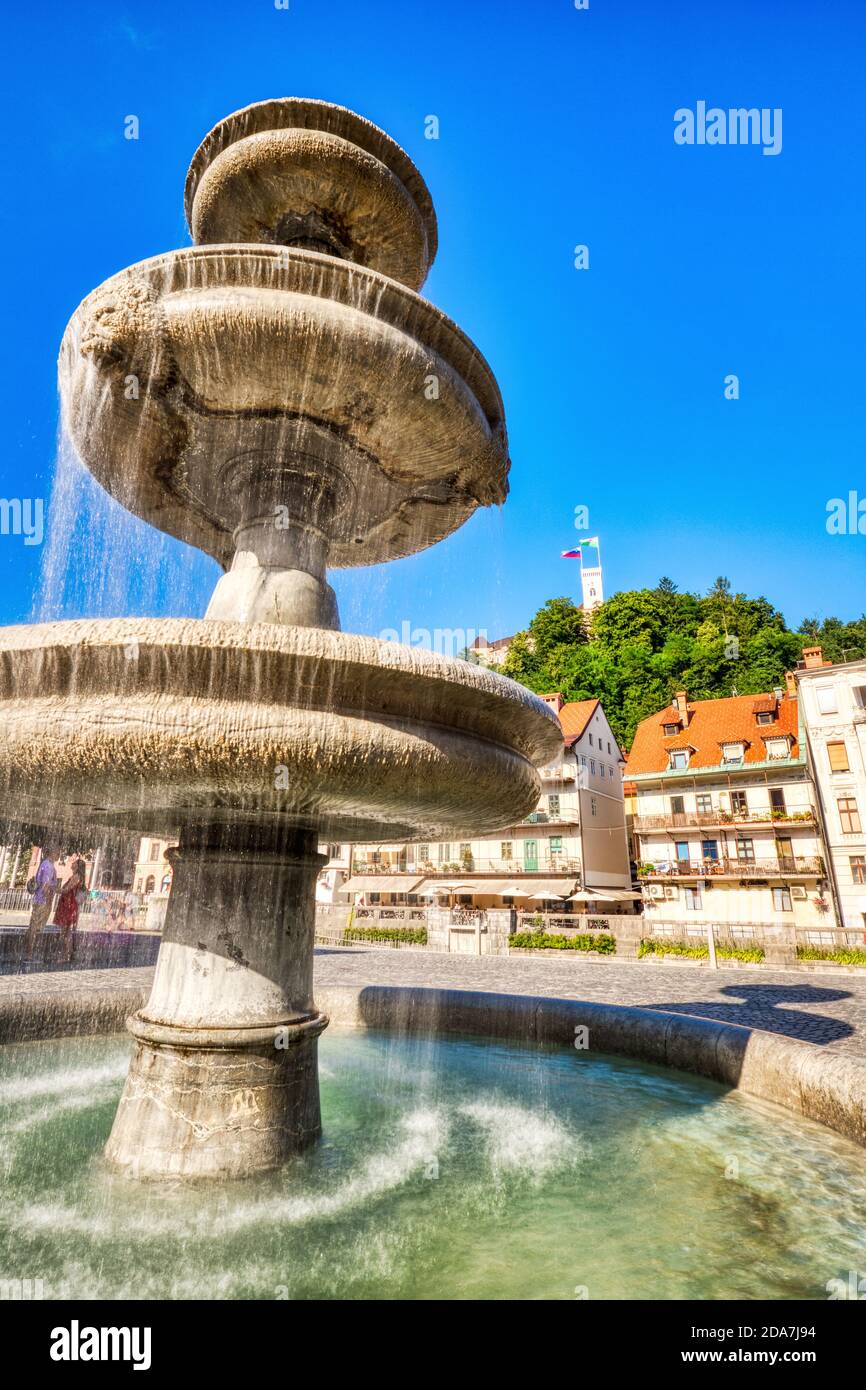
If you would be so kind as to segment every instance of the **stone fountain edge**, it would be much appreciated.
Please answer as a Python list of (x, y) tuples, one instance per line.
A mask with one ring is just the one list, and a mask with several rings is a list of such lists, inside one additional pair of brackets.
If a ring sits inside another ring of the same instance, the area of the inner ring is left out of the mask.
[[(404, 986), (317, 986), (316, 1005), (336, 1026), (379, 1029), (422, 1035), (467, 1035), (509, 1041), (574, 1046), (577, 1029), (588, 1029), (588, 1051), (629, 1057), (701, 1076), (814, 1121), (866, 1148), (866, 1060), (826, 1051), (815, 1044), (735, 1024), (629, 1006), (548, 997)], [(130, 970), (122, 987), (63, 982), (63, 988), (43, 989), (36, 995), (20, 989), (0, 997), (0, 1044), (75, 1036), (102, 1035), (122, 1031), (126, 1018), (144, 1005), (149, 994), (151, 969)]]

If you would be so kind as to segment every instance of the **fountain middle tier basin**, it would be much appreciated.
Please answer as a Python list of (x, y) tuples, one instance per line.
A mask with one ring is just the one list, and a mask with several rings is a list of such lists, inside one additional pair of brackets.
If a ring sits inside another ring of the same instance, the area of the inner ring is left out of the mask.
[(62, 622), (0, 629), (0, 785), (18, 820), (41, 824), (117, 825), (168, 836), (202, 824), (316, 831), (330, 840), (445, 839), (458, 831), (484, 834), (519, 821), (536, 807), (540, 786), (537, 768), (555, 759), (562, 745), (558, 721), (544, 703), (524, 688), (483, 668), (419, 649), (322, 629), (198, 620), (117, 619)]
[[(412, 290), (374, 271), (318, 252), (265, 246), (224, 245), (179, 250), (135, 265), (108, 280), (84, 300), (69, 323), (61, 349), (60, 380), (65, 426), (84, 463), (103, 486), (127, 508), (160, 529), (210, 553), (226, 567), (231, 563), (249, 489), (234, 478), (236, 463), (247, 480), (251, 465), (285, 477), (313, 476), (318, 469), (339, 480), (340, 504), (325, 524), (329, 566), (342, 567), (384, 561), (416, 552), (452, 533), (480, 505), (500, 503), (506, 496), (509, 462), (502, 401), (492, 373), (478, 350), (448, 318)], [(267, 510), (283, 501), (295, 515), (306, 510), (296, 486), (267, 495)]]

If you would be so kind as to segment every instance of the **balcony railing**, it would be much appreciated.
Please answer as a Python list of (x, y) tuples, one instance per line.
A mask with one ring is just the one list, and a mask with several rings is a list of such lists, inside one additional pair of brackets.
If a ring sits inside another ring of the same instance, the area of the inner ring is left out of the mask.
[(399, 906), (389, 907), (355, 907), (353, 922), (363, 925), (383, 923), (387, 924), (396, 922), (407, 923), (419, 923), (423, 925), (426, 921), (426, 911), (425, 907)]
[(708, 813), (689, 812), (636, 816), (633, 823), (635, 832), (695, 827), (720, 828), (728, 826), (751, 825), (801, 824), (808, 825), (814, 824), (815, 814), (812, 809), (782, 811), (767, 809), (744, 812), (726, 812), (719, 809)]
[(694, 860), (679, 860), (668, 863), (642, 864), (639, 871), (640, 878), (698, 878), (729, 877), (741, 879), (758, 879), (774, 877), (806, 876), (821, 877), (825, 876), (824, 860), (819, 857), (797, 857), (791, 856), (778, 859), (749, 861), (729, 858)]
[(539, 851), (536, 861), (473, 856), (466, 859), (441, 863), (428, 861), (411, 863), (401, 860), (394, 862), (370, 862), (354, 858), (352, 868), (353, 875), (388, 875), (403, 874), (430, 877), (445, 877), (455, 879), (461, 876), (495, 875), (499, 877), (519, 877), (525, 874), (561, 874), (580, 879), (581, 863), (579, 859)]

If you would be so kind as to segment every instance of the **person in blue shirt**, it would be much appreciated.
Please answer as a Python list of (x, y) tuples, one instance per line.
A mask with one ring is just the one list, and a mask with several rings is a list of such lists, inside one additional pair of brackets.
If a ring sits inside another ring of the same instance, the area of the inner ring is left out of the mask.
[(30, 920), (25, 940), (24, 951), (25, 959), (32, 959), (36, 941), (50, 917), (54, 898), (59, 885), (55, 862), (57, 851), (55, 846), (47, 845), (42, 848), (42, 858), (36, 873)]

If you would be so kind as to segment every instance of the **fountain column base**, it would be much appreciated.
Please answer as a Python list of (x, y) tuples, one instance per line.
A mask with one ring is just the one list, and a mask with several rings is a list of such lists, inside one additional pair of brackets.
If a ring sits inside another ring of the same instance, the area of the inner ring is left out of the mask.
[(267, 835), (240, 827), (188, 831), (172, 856), (174, 880), (153, 988), (147, 1006), (127, 1024), (137, 1044), (106, 1152), (109, 1161), (137, 1178), (241, 1177), (274, 1168), (315, 1141), (321, 1131), (317, 1068), (317, 1039), (329, 1020), (316, 1010), (311, 994), (316, 875), (323, 861), (311, 831)]

